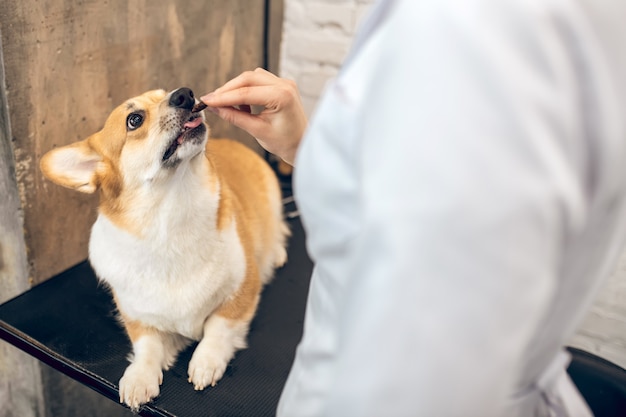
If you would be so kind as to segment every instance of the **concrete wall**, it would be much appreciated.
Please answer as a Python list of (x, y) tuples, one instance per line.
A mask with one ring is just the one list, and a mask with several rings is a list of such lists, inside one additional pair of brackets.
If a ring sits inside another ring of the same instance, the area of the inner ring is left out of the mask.
[[(0, 304), (16, 296), (28, 288), (28, 269), (26, 247), (23, 234), (23, 217), (15, 174), (15, 162), (13, 156), (7, 98), (3, 86), (5, 82), (1, 35), (0, 38)], [(43, 415), (43, 401), (41, 395), (42, 384), (40, 370), (38, 361), (12, 346), (0, 341), (0, 417), (39, 417)]]
[[(359, 22), (374, 1), (371, 0), (286, 0), (281, 61), (281, 75), (297, 81), (307, 111), (310, 115), (327, 80), (335, 75), (348, 50)], [(626, 368), (626, 252), (619, 266), (608, 282), (571, 344), (606, 358)]]

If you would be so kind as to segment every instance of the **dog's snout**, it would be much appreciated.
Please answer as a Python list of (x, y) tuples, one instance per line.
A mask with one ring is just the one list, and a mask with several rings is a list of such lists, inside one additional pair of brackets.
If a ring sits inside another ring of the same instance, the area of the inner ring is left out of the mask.
[(176, 108), (181, 108), (191, 110), (195, 103), (194, 95), (192, 90), (188, 88), (184, 87), (176, 90), (171, 94), (169, 101), (169, 105)]

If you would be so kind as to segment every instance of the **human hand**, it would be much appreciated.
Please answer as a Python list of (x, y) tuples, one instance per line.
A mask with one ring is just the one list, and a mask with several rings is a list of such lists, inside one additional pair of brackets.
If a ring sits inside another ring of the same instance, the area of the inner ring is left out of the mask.
[[(207, 105), (209, 110), (228, 122), (245, 130), (253, 136), (264, 149), (280, 157), (292, 166), (300, 142), (307, 125), (307, 120), (296, 84), (293, 81), (281, 78), (261, 68), (251, 71), (247, 71), (228, 82), (213, 92), (200, 98)], [(262, 106), (263, 110), (257, 114), (251, 114), (250, 105)]]

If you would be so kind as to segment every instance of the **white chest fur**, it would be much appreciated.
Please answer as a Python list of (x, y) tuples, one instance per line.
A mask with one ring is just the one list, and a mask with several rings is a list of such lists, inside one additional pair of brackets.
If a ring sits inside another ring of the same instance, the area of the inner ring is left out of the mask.
[(119, 308), (129, 318), (168, 332), (174, 332), (198, 341), (202, 336), (202, 326), (211, 312), (237, 289), (243, 280), (246, 266), (244, 253), (234, 223), (227, 229), (220, 231), (216, 230), (214, 216), (207, 216), (213, 209), (202, 204), (202, 198), (197, 198), (192, 204), (198, 207), (191, 207), (175, 198), (162, 202), (154, 221), (145, 235), (139, 238), (119, 228), (103, 215), (99, 216), (92, 229), (89, 249), (91, 262), (99, 278), (108, 283), (115, 292)]

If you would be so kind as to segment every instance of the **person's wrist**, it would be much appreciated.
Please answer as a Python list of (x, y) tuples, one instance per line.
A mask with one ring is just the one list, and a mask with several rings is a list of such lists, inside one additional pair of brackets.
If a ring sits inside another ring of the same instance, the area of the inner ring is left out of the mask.
[(298, 139), (292, 142), (287, 146), (283, 150), (279, 156), (287, 163), (292, 166), (296, 165), (295, 164), (295, 159), (302, 137), (302, 133), (298, 138)]

